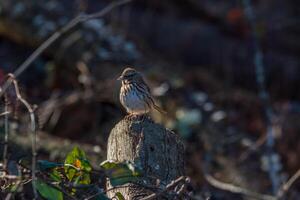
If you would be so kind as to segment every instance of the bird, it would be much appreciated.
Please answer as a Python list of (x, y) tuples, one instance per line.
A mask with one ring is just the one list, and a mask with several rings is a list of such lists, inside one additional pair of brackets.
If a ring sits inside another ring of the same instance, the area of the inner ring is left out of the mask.
[(158, 106), (155, 103), (149, 87), (144, 80), (143, 75), (132, 67), (126, 67), (121, 74), (118, 79), (119, 80), (121, 81), (120, 97), (120, 101), (123, 106), (126, 110), (129, 115), (131, 116), (138, 115), (136, 116), (147, 114), (150, 110), (154, 109), (160, 112), (161, 113), (166, 114), (166, 112)]

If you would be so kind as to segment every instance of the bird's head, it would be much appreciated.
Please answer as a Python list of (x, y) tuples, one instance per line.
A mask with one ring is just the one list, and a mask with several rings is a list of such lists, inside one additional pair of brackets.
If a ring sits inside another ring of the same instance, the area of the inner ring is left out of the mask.
[(121, 75), (122, 76), (119, 76), (118, 80), (120, 80), (125, 83), (128, 82), (135, 82), (140, 80), (141, 78), (142, 80), (142, 75), (137, 71), (134, 69), (130, 67), (128, 67), (124, 69)]

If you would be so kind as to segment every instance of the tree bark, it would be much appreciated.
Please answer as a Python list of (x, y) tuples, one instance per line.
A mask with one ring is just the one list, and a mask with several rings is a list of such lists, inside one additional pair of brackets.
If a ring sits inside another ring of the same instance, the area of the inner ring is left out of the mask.
[[(163, 183), (166, 184), (184, 174), (184, 147), (178, 136), (173, 132), (154, 122), (149, 118), (140, 119), (136, 118), (134, 119), (123, 119), (115, 126), (111, 132), (108, 140), (107, 159), (121, 162), (126, 161), (130, 161), (139, 166), (141, 166), (143, 174), (139, 185), (130, 183), (123, 185), (124, 187), (112, 189), (108, 181), (107, 186), (109, 190), (108, 195), (111, 198), (118, 192), (122, 193), (126, 200), (139, 199), (154, 192), (149, 188), (156, 186), (157, 178)], [(150, 187), (140, 186), (142, 185), (146, 185)]]

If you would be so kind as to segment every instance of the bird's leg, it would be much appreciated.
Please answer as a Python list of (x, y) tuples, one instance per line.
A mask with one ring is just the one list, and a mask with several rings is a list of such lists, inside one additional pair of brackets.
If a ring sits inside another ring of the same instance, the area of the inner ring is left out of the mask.
[[(139, 120), (143, 123), (144, 123), (148, 116), (147, 113), (147, 108), (145, 103), (144, 110), (144, 114), (143, 112), (140, 116), (141, 120)], [(147, 103), (147, 105), (148, 105), (148, 104)]]

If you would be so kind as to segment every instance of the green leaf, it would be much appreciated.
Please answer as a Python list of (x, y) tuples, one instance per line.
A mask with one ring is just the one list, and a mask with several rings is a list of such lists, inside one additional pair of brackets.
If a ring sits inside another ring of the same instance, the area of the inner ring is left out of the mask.
[(76, 184), (80, 185), (82, 184), (86, 184), (86, 185), (91, 183), (90, 176), (88, 173), (84, 173), (84, 172), (74, 178), (74, 182), (75, 186)]
[(64, 167), (66, 175), (70, 181), (71, 181), (79, 176), (82, 176), (80, 180), (81, 180), (80, 183), (85, 184), (89, 184), (90, 182), (89, 172), (92, 170), (91, 164), (89, 162), (84, 151), (77, 147), (73, 147), (75, 148), (67, 155), (64, 165), (66, 165)]
[(45, 170), (61, 166), (63, 166), (63, 164), (59, 163), (51, 162), (44, 160), (39, 160), (37, 161), (38, 165), (38, 166), (41, 171), (45, 171)]
[(52, 180), (60, 182), (61, 180), (61, 175), (60, 177), (61, 173), (54, 168), (50, 174), (50, 177)]
[(48, 200), (63, 200), (63, 196), (62, 192), (61, 192), (55, 188), (54, 188), (50, 186), (41, 180), (39, 178), (36, 182), (36, 188), (38, 192), (39, 192), (42, 197)]
[(115, 193), (115, 195), (118, 199), (119, 200), (125, 200), (124, 196), (119, 192)]
[(65, 167), (65, 171), (67, 178), (71, 181), (72, 181), (77, 171), (76, 169), (69, 167)]
[(141, 176), (141, 171), (138, 167), (133, 165), (132, 163), (128, 162), (119, 163), (117, 162), (106, 160), (100, 164), (101, 166), (106, 172), (110, 180), (111, 185), (114, 186), (125, 184), (125, 183), (137, 181), (139, 176)]
[(81, 177), (80, 183), (83, 184), (90, 184), (91, 182), (90, 175), (88, 173), (84, 173)]

